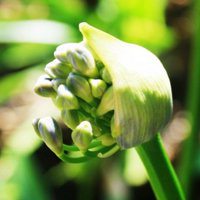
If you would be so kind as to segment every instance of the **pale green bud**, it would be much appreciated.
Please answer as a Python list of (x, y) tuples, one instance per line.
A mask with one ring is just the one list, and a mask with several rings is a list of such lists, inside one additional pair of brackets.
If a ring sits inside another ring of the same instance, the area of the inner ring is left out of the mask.
[(52, 82), (51, 80), (54, 90), (57, 91), (57, 90), (59, 86), (59, 85), (64, 84), (66, 84), (66, 79), (58, 78), (54, 78), (53, 80), (52, 78)]
[(61, 113), (61, 117), (66, 126), (73, 130), (73, 129), (77, 128), (76, 127), (80, 122), (79, 116), (80, 116), (77, 110), (71, 110), (63, 109)]
[(103, 80), (107, 83), (111, 84), (112, 82), (111, 77), (107, 69), (105, 68), (103, 68), (100, 73)]
[(107, 86), (105, 82), (103, 80), (99, 79), (90, 79), (89, 82), (91, 87), (92, 93), (92, 95), (96, 98), (101, 98), (101, 97), (105, 91)]
[(102, 127), (95, 126), (97, 125), (92, 124), (93, 135), (96, 137), (98, 137), (103, 134), (101, 133), (103, 132), (101, 128)]
[(65, 44), (59, 45), (56, 49), (56, 51), (54, 53), (55, 58), (56, 58), (62, 62), (66, 63), (70, 63), (68, 61), (67, 54), (70, 48), (77, 45), (76, 43), (67, 43)]
[(72, 135), (72, 139), (75, 145), (82, 151), (86, 151), (88, 148), (93, 138), (92, 127), (90, 123), (91, 122), (85, 121), (82, 122), (73, 130)]
[(117, 136), (117, 131), (115, 125), (114, 115), (111, 119), (111, 125), (110, 123), (111, 127), (111, 136), (114, 138), (118, 137)]
[(57, 106), (62, 108), (65, 109), (69, 110), (78, 109), (79, 107), (79, 103), (77, 97), (70, 91), (69, 90), (66, 85), (61, 84), (58, 88), (57, 92), (58, 96), (56, 98), (56, 102)]
[(99, 116), (103, 115), (112, 110), (114, 110), (114, 101), (113, 92), (113, 88), (112, 86), (108, 88), (103, 95), (100, 103), (98, 107), (96, 112), (98, 116)]
[(80, 43), (67, 43), (69, 44), (65, 44), (58, 46), (54, 54), (56, 58), (60, 60), (62, 62), (66, 62), (71, 64), (76, 71), (86, 76), (91, 77), (93, 78), (98, 76), (98, 71), (96, 67), (94, 59), (91, 53)]
[(69, 86), (70, 91), (71, 91), (77, 96), (89, 103), (92, 102), (93, 98), (91, 91), (90, 85), (89, 84), (87, 80), (83, 77), (79, 75), (73, 74), (75, 73), (70, 73), (67, 79), (67, 83), (66, 81), (68, 88)]
[(93, 78), (98, 76), (98, 71), (95, 65), (95, 62), (93, 57), (91, 53), (84, 47), (80, 45), (76, 45), (78, 46), (75, 46), (68, 51), (67, 56), (68, 59), (71, 64), (76, 71), (86, 76), (91, 77)]
[(56, 59), (46, 65), (45, 70), (46, 73), (53, 78), (59, 77), (62, 78), (66, 78), (71, 71), (72, 69), (70, 65), (59, 61), (60, 60)]
[(98, 141), (99, 139), (102, 143), (102, 145), (106, 146), (110, 146), (114, 144), (116, 142), (114, 138), (109, 134), (105, 134), (101, 135), (99, 138), (98, 136)]
[(62, 132), (58, 124), (55, 119), (54, 119), (50, 117), (46, 117), (44, 118), (40, 118), (42, 119), (38, 120), (38, 130), (41, 136), (41, 137), (45, 143), (54, 153), (58, 155), (62, 154), (63, 150), (63, 141)]
[(41, 137), (38, 127), (38, 123), (40, 119), (38, 118), (37, 118), (33, 120), (32, 123), (34, 129), (36, 134), (41, 138)]
[(53, 85), (50, 78), (48, 76), (44, 75), (40, 76), (36, 83), (34, 87), (34, 91), (39, 95), (45, 97), (55, 97), (56, 93), (53, 87)]

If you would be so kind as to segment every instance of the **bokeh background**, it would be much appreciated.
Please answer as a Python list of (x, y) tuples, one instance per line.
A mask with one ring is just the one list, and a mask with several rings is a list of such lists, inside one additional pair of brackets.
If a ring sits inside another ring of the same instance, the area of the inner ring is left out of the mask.
[[(200, 113), (199, 100), (195, 101), (195, 94), (200, 97), (198, 90), (198, 77), (194, 80), (194, 69), (200, 56), (200, 50), (196, 43), (200, 42), (196, 37), (198, 29), (196, 27), (200, 18), (200, 10), (196, 9), (197, 1), (185, 0), (64, 0), (57, 1), (53, 0), (0, 0), (0, 7), (0, 200), (27, 200), (31, 199), (40, 200), (94, 200), (132, 200), (155, 199), (154, 195), (149, 184), (145, 170), (137, 154), (134, 149), (127, 150), (107, 159), (95, 159), (83, 164), (70, 164), (61, 162), (40, 140), (34, 133), (31, 123), (35, 117), (52, 116), (59, 120), (60, 116), (51, 100), (40, 97), (34, 94), (33, 87), (38, 76), (42, 74), (45, 64), (52, 60), (55, 48), (60, 44), (68, 42), (77, 42), (82, 40), (81, 35), (78, 30), (78, 23), (85, 21), (125, 41), (141, 45), (155, 53), (162, 61), (169, 75), (172, 86), (174, 102), (174, 110), (172, 118), (162, 135), (166, 150), (178, 174), (183, 178), (185, 173), (182, 166), (189, 162), (190, 177), (189, 188), (189, 199), (200, 200), (200, 158), (198, 117)], [(191, 160), (185, 159), (183, 153), (188, 152), (186, 143), (191, 134), (195, 134), (190, 145)], [(197, 115), (192, 122), (188, 114), (192, 107)], [(70, 135), (70, 131), (60, 121), (63, 131)], [(192, 88), (196, 88), (196, 92), (191, 92)], [(194, 125), (196, 129), (192, 130)]]

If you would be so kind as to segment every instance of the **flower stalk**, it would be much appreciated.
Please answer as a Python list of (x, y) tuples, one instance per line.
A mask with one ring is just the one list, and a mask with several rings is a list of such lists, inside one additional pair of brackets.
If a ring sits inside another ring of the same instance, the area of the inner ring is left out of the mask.
[(136, 149), (146, 169), (149, 177), (149, 180), (155, 195), (158, 200), (184, 200), (185, 198), (180, 183), (172, 166), (167, 156), (161, 141), (160, 135), (158, 133), (153, 139), (148, 142), (136, 147)]

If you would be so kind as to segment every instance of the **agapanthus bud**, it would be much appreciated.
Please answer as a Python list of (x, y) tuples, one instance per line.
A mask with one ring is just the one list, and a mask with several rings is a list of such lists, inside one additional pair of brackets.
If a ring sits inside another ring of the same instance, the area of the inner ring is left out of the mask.
[(90, 79), (89, 82), (91, 87), (92, 93), (92, 95), (96, 98), (101, 98), (101, 97), (105, 91), (107, 86), (105, 82), (103, 80), (99, 79)]
[(61, 113), (61, 116), (63, 121), (66, 125), (68, 127), (73, 130), (75, 127), (76, 129), (76, 126), (80, 123), (79, 114), (77, 110), (71, 110), (63, 109)]
[(66, 82), (68, 87), (69, 87), (70, 90), (77, 96), (89, 103), (93, 100), (93, 96), (92, 95), (90, 86), (87, 80), (83, 77), (79, 75), (72, 73), (70, 73), (68, 77)]
[(103, 130), (102, 129), (102, 128), (96, 125), (92, 124), (93, 135), (96, 137), (100, 137), (98, 136), (102, 135)]
[[(58, 155), (62, 154), (63, 150), (63, 141), (62, 132), (58, 124), (55, 119), (54, 119), (50, 117), (46, 117), (44, 118), (40, 118), (42, 119), (38, 120), (38, 130), (41, 136), (41, 137), (45, 143), (54, 153)], [(34, 126), (36, 126), (35, 124)]]
[(67, 43), (69, 44), (65, 44), (58, 46), (54, 54), (56, 58), (63, 62), (66, 62), (71, 64), (76, 71), (86, 76), (91, 77), (93, 78), (98, 76), (98, 71), (95, 65), (95, 62), (93, 57), (91, 53), (80, 43)]
[(67, 54), (69, 49), (75, 45), (78, 45), (75, 43), (66, 43), (68, 44), (64, 44), (60, 45), (57, 47), (55, 52), (54, 53), (55, 58), (56, 58), (62, 62), (66, 63), (70, 63), (68, 61)]
[(60, 78), (56, 78), (52, 79), (51, 83), (52, 81), (52, 85), (55, 91), (57, 91), (58, 87), (62, 84), (66, 84), (66, 79)]
[(118, 133), (116, 129), (114, 117), (114, 115), (111, 119), (110, 125), (111, 129), (111, 135), (114, 139), (115, 138), (117, 137), (117, 133)]
[(101, 71), (101, 76), (103, 80), (107, 83), (111, 84), (112, 82), (111, 77), (107, 69), (104, 67)]
[(45, 71), (50, 77), (55, 78), (66, 78), (70, 72), (71, 70), (71, 66), (68, 64), (60, 62), (58, 59), (56, 59), (46, 65), (45, 70)]
[(41, 76), (40, 76), (35, 85), (34, 90), (38, 95), (45, 97), (55, 97), (56, 93), (53, 87), (53, 85), (50, 78), (48, 76), (44, 75), (43, 75)]
[(56, 98), (56, 103), (60, 108), (69, 110), (78, 109), (79, 107), (79, 103), (77, 97), (68, 89), (66, 85), (62, 84), (58, 87), (57, 92), (58, 96)]
[(36, 134), (41, 138), (41, 137), (38, 127), (38, 123), (40, 119), (39, 118), (35, 118), (32, 122), (33, 127)]
[(102, 143), (102, 145), (106, 146), (110, 146), (114, 144), (116, 142), (114, 138), (108, 133), (106, 134), (104, 134), (99, 137), (98, 136), (98, 141), (99, 139)]
[(82, 151), (86, 151), (88, 148), (92, 140), (93, 136), (92, 130), (92, 126), (91, 126), (90, 122), (86, 121), (81, 122), (73, 131), (72, 134), (72, 139), (75, 145)]
[(69, 61), (75, 70), (80, 73), (84, 75), (89, 77), (94, 78), (98, 76), (98, 71), (95, 65), (95, 63), (94, 59), (92, 55), (86, 48), (79, 45), (78, 45), (74, 48), (69, 50), (68, 54), (67, 56)]
[(98, 113), (96, 114), (100, 116), (103, 115), (108, 112), (112, 110), (114, 110), (114, 103), (113, 92), (113, 88), (112, 86), (108, 88), (103, 95), (100, 103), (98, 107), (96, 112)]

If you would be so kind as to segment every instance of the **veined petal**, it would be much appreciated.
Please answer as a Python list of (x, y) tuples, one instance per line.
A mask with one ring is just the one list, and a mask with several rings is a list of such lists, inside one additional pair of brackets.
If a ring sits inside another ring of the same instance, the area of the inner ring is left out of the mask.
[(112, 80), (114, 93), (114, 127), (116, 140), (120, 147), (125, 148), (129, 148), (138, 145), (151, 139), (169, 120), (172, 110), (172, 97), (171, 88), (168, 76), (164, 68), (158, 58), (150, 52), (144, 48), (136, 45), (123, 42), (110, 35), (91, 26), (86, 23), (80, 23), (80, 30), (84, 37), (84, 42), (104, 64), (110, 75)]

